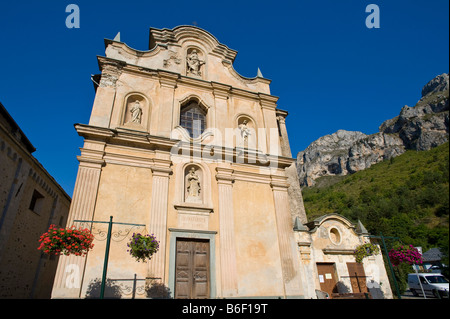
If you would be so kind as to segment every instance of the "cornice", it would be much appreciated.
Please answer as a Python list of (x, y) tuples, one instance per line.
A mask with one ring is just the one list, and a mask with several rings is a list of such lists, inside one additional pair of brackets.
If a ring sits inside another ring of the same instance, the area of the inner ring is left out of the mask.
[(232, 76), (240, 81), (244, 82), (246, 84), (253, 84), (262, 83), (268, 85), (272, 82), (270, 79), (263, 78), (257, 76), (253, 78), (249, 78), (242, 75), (237, 72), (234, 68), (232, 61), (224, 59), (223, 61), (222, 59), (222, 64), (226, 67)]
[(116, 47), (117, 47), (123, 50), (127, 53), (137, 57), (149, 57), (157, 55), (161, 50), (167, 49), (167, 45), (166, 44), (160, 43), (149, 50), (144, 50), (146, 51), (139, 50), (132, 48), (126, 44), (126, 43), (104, 38), (105, 49), (107, 49), (109, 45)]
[(208, 214), (213, 213), (214, 209), (213, 208), (203, 204), (189, 203), (183, 202), (185, 203), (182, 203), (174, 204), (174, 208), (179, 212), (183, 213)]
[(327, 248), (322, 250), (324, 254), (329, 254), (346, 255), (354, 255), (354, 250), (352, 249), (341, 249)]
[(210, 49), (211, 54), (226, 60), (234, 61), (237, 54), (236, 50), (231, 49), (218, 41), (216, 37), (209, 32), (196, 26), (185, 25), (181, 25), (171, 29), (164, 29), (150, 28), (150, 37), (149, 46), (155, 46), (163, 44), (169, 45), (180, 45), (187, 40), (194, 39), (202, 43)]
[(97, 138), (95, 139), (101, 138), (105, 139), (114, 136), (114, 132), (111, 129), (107, 128), (93, 126), (89, 125), (81, 124), (75, 124), (74, 126), (76, 130), (79, 135), (85, 138)]
[[(124, 61), (102, 56), (98, 56), (99, 67), (102, 71), (103, 66), (107, 65), (116, 68), (122, 72), (129, 72), (148, 77), (149, 76), (159, 79), (161, 86), (174, 87), (181, 85), (185, 85), (202, 88), (207, 90), (211, 90), (215, 96), (225, 98), (233, 95), (259, 101), (264, 109), (265, 107), (275, 109), (279, 97), (260, 92), (255, 92), (236, 87), (226, 84), (213, 81), (207, 81), (179, 74), (179, 73), (169, 71), (161, 69), (154, 69), (143, 67), (138, 65), (130, 64)], [(257, 78), (253, 79), (247, 79), (252, 83), (258, 79), (263, 79), (261, 78)]]
[[(290, 166), (296, 159), (263, 153), (256, 150), (243, 149), (239, 148), (231, 148), (206, 144), (194, 143), (190, 143), (164, 137), (151, 135), (146, 132), (128, 130), (121, 128), (112, 129), (81, 124), (75, 124), (75, 128), (80, 136), (92, 141), (100, 141), (114, 145), (122, 145), (132, 147), (137, 147), (149, 150), (159, 150), (166, 153), (176, 151), (176, 153), (169, 156), (188, 155), (192, 157), (203, 156), (210, 153), (210, 157), (201, 158), (206, 162), (218, 162), (222, 161), (244, 165), (248, 165), (265, 168), (285, 168)], [(214, 148), (213, 154), (211, 155), (211, 148)]]

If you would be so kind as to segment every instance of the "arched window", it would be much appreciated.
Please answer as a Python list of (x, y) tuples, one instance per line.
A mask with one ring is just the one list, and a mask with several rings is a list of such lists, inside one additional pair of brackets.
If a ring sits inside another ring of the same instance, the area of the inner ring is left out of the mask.
[(199, 105), (196, 101), (192, 101), (188, 103), (188, 104), (181, 108), (180, 117), (180, 125), (188, 131), (191, 138), (197, 138), (202, 134), (205, 129), (206, 125), (206, 113)]

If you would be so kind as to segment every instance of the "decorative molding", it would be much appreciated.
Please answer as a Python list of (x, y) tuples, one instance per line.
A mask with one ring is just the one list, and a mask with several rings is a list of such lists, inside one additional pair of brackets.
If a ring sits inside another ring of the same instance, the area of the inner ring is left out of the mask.
[(288, 190), (289, 185), (287, 181), (287, 177), (285, 176), (283, 176), (271, 175), (271, 180), (270, 184), (273, 190), (286, 191)]
[(187, 202), (183, 203), (174, 204), (174, 208), (179, 212), (184, 213), (199, 213), (208, 214), (208, 215), (214, 212), (214, 208), (210, 206), (202, 204), (192, 203), (185, 203)]
[(216, 179), (219, 184), (223, 183), (231, 185), (234, 182), (235, 178), (233, 175), (234, 170), (229, 168), (217, 167), (216, 168), (217, 175), (216, 173)]
[(213, 93), (216, 98), (227, 99), (228, 99), (232, 86), (212, 81), (211, 84), (212, 90), (213, 88)]
[(297, 242), (297, 245), (300, 247), (311, 247), (312, 243), (310, 242)]
[[(169, 231), (173, 233), (184, 233), (201, 234), (205, 234), (216, 235), (217, 233), (217, 231), (213, 231), (197, 230), (186, 229), (176, 228), (168, 228)], [(184, 238), (198, 238), (195, 236), (187, 236)]]
[(355, 225), (349, 220), (345, 217), (341, 215), (332, 213), (333, 214), (329, 214), (319, 217), (312, 221), (305, 224), (309, 229), (309, 232), (313, 233), (314, 232), (318, 230), (318, 229), (325, 221), (330, 220), (335, 220), (339, 221), (342, 225), (344, 225), (349, 229), (351, 229), (354, 233), (358, 235), (355, 230)]
[(163, 67), (169, 67), (173, 64), (171, 63), (180, 64), (181, 64), (182, 60), (178, 55), (177, 52), (176, 52), (169, 50), (170, 54), (168, 59), (164, 59), (163, 62)]
[(352, 255), (354, 254), (354, 250), (350, 249), (339, 249), (327, 248), (329, 249), (324, 249), (322, 250), (324, 254), (342, 255)]
[(298, 247), (300, 254), (301, 259), (304, 260), (311, 260), (311, 243), (309, 242), (298, 242)]
[(249, 182), (260, 183), (269, 184), (271, 180), (270, 175), (271, 174), (264, 174), (245, 171), (243, 171), (235, 169), (233, 173), (233, 176), (234, 180), (239, 181), (244, 181)]
[(232, 76), (236, 79), (245, 84), (253, 84), (262, 83), (268, 85), (270, 85), (271, 81), (272, 80), (261, 77), (255, 76), (257, 77), (251, 78), (245, 77), (238, 73), (234, 68), (232, 61), (225, 59), (221, 61), (225, 68), (226, 67)]
[(182, 44), (187, 40), (196, 39), (205, 46), (208, 52), (222, 59), (225, 59), (233, 61), (237, 54), (237, 51), (229, 48), (225, 45), (220, 43), (217, 38), (207, 31), (195, 26), (180, 25), (172, 29), (164, 29), (150, 28), (150, 34), (151, 44), (156, 45), (167, 44), (169, 45)]
[(107, 87), (116, 88), (116, 83), (122, 73), (123, 68), (127, 63), (119, 60), (107, 59), (103, 59), (99, 58), (98, 60), (100, 69), (102, 70), (99, 86), (102, 87)]
[(177, 82), (180, 76), (180, 74), (168, 71), (162, 70), (157, 70), (159, 80), (161, 87), (165, 87), (173, 89), (177, 87)]
[(258, 93), (259, 98), (261, 107), (262, 109), (266, 108), (268, 109), (275, 110), (277, 105), (278, 104), (276, 104), (279, 98), (280, 97), (278, 97), (263, 93)]
[(149, 50), (145, 51), (139, 50), (129, 47), (126, 43), (118, 41), (108, 39), (104, 39), (105, 49), (109, 49), (108, 47), (110, 46), (123, 51), (133, 56), (146, 57), (156, 56), (161, 50), (167, 50), (167, 45), (163, 44), (160, 44)]
[(152, 159), (149, 158), (141, 157), (134, 155), (117, 154), (115, 153), (107, 152), (104, 156), (104, 160), (106, 164), (110, 164), (123, 165), (137, 167), (148, 168), (150, 169), (154, 167)]

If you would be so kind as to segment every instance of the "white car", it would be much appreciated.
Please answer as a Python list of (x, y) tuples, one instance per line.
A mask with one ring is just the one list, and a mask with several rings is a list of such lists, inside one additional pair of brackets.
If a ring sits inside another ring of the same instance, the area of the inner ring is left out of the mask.
[[(422, 293), (422, 288), (423, 288), (425, 294), (429, 293), (433, 294), (437, 298), (449, 298), (449, 282), (443, 275), (435, 273), (413, 273), (408, 275), (408, 285), (410, 290), (415, 297)], [(419, 278), (422, 285), (422, 287), (419, 283)]]

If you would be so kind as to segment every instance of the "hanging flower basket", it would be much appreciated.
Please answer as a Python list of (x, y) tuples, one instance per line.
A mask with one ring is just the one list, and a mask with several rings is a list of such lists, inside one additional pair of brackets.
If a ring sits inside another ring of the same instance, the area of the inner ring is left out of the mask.
[(411, 245), (407, 246), (399, 246), (401, 247), (391, 249), (389, 252), (389, 257), (391, 261), (392, 265), (397, 266), (401, 264), (402, 263), (407, 263), (411, 265), (418, 264), (422, 264), (423, 262), (422, 256), (418, 249)]
[(380, 251), (378, 246), (374, 245), (371, 243), (364, 243), (366, 244), (359, 245), (354, 251), (356, 262), (361, 263), (362, 263), (363, 259), (366, 257), (378, 254)]
[(154, 235), (142, 235), (139, 233), (133, 233), (132, 237), (127, 245), (130, 248), (127, 250), (133, 258), (134, 257), (138, 262), (140, 261), (144, 262), (151, 259), (152, 255), (158, 251), (159, 247), (159, 243)]
[(73, 254), (77, 256), (85, 256), (89, 250), (93, 248), (94, 244), (93, 243), (94, 237), (89, 229), (76, 229), (74, 225), (70, 228), (58, 228), (53, 224), (49, 227), (48, 231), (41, 235), (39, 240), (40, 244), (38, 249), (49, 255), (68, 255)]

